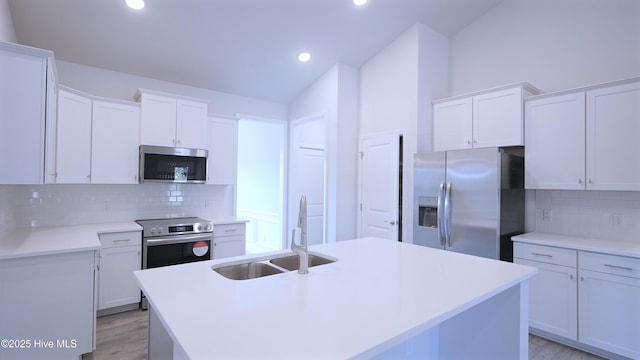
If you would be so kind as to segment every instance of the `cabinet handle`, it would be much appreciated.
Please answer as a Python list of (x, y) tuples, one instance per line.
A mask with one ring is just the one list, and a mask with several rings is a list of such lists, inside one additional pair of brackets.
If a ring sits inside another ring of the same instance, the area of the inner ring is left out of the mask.
[(132, 240), (130, 239), (119, 239), (117, 240), (113, 240), (114, 243), (123, 242), (127, 242)]
[(604, 266), (615, 269), (627, 270), (628, 271), (633, 271), (633, 268), (630, 267), (620, 266), (609, 264), (604, 264)]
[(478, 143), (478, 141), (474, 139), (473, 143), (476, 144)]
[(553, 256), (549, 254), (540, 253), (532, 252), (532, 255), (536, 256), (540, 256), (549, 258), (553, 258)]
[(578, 181), (579, 184), (582, 184), (583, 182), (582, 178), (581, 180), (580, 178)]
[(468, 145), (471, 145), (471, 140), (469, 140), (467, 141)]
[(590, 184), (594, 184), (593, 183), (592, 179), (588, 179), (588, 183)]
[(574, 278), (573, 274), (569, 274), (570, 281), (571, 280), (575, 279)]
[(228, 230), (224, 230), (225, 233), (234, 232), (238, 231), (236, 230), (238, 229), (230, 229)]

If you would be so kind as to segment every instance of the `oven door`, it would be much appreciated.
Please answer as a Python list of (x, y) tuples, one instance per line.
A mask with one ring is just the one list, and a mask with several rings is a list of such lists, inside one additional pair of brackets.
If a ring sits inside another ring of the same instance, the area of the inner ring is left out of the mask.
[(158, 238), (149, 238), (143, 240), (143, 261), (142, 268), (144, 269), (207, 260), (211, 260), (211, 249), (212, 233), (178, 236), (173, 236)]

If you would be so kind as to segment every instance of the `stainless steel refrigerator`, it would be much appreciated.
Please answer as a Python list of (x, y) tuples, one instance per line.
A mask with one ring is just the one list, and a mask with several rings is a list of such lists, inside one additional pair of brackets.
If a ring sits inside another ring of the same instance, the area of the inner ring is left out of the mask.
[(510, 237), (524, 232), (524, 151), (522, 147), (509, 147), (507, 148), (487, 148), (416, 154), (414, 158), (414, 229), (413, 240), (414, 244), (443, 249), (490, 258), (512, 261), (513, 249)]

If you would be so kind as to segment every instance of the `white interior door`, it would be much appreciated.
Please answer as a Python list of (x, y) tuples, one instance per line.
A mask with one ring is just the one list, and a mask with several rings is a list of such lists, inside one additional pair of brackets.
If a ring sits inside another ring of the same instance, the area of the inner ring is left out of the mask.
[(359, 175), (359, 193), (361, 209), (358, 221), (359, 237), (366, 237), (370, 236), (383, 238), (398, 241), (399, 217), (399, 209), (400, 147), (400, 134), (395, 133), (361, 137), (359, 143), (360, 148)]
[[(307, 119), (294, 120), (291, 125), (291, 153), (290, 176), (289, 209), (289, 235), (291, 230), (297, 227), (300, 197), (305, 194), (307, 201), (307, 237), (308, 245), (321, 244), (325, 241), (325, 129), (324, 116)], [(287, 239), (287, 247), (290, 243), (291, 239)], [(296, 236), (299, 243), (299, 230)]]

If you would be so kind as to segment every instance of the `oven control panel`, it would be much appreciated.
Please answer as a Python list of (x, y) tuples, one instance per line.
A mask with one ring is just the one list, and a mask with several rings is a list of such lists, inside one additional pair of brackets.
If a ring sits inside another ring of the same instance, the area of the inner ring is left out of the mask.
[(174, 218), (172, 219), (138, 220), (137, 223), (143, 226), (143, 237), (151, 237), (168, 236), (204, 233), (209, 233), (213, 232), (213, 226), (212, 222), (198, 218)]

